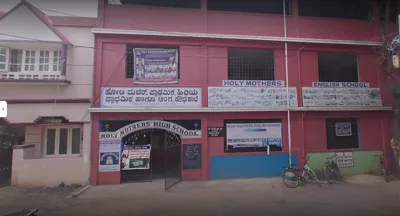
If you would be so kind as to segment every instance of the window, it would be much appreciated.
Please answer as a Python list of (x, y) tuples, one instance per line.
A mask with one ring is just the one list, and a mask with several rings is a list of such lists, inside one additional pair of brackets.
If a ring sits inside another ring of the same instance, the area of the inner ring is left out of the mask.
[(79, 155), (80, 153), (82, 136), (80, 127), (47, 127), (45, 135), (45, 155), (49, 156), (60, 155)]
[(7, 67), (7, 49), (2, 47), (0, 47), (0, 71), (4, 71), (2, 72), (6, 71)]
[(354, 149), (359, 147), (359, 134), (358, 119), (352, 118), (335, 119), (326, 119), (327, 144), (327, 149)]
[[(225, 134), (225, 146), (224, 148), (225, 152), (267, 152), (268, 150), (267, 145), (269, 145), (269, 151), (282, 151), (282, 123), (281, 119), (237, 119), (233, 120), (224, 120)], [(269, 131), (267, 134), (267, 128)]]
[(147, 47), (141, 46), (139, 46), (127, 45), (126, 56), (126, 78), (132, 78), (134, 77), (135, 65), (134, 52), (132, 51), (136, 48), (143, 48), (162, 49), (176, 49), (178, 58), (177, 59), (177, 74), (178, 80), (180, 77), (180, 70), (179, 51), (179, 47), (173, 46), (166, 46), (161, 47), (159, 46), (155, 47), (145, 46)]
[(370, 19), (371, 9), (370, 1), (350, 0), (345, 0), (341, 1), (337, 0), (326, 1), (316, 0), (298, 0), (298, 6), (299, 16), (320, 17), (332, 18), (347, 19), (368, 20)]
[[(283, 0), (245, 0), (247, 1), (239, 0), (232, 0), (228, 1), (224, 0), (207, 0), (207, 10), (221, 11), (244, 12), (252, 13), (273, 14), (283, 14)], [(285, 0), (285, 11), (286, 15), (291, 15), (291, 0)]]
[(328, 52), (327, 52), (318, 53), (318, 55), (319, 80), (322, 82), (358, 82), (359, 80), (358, 66), (357, 55), (353, 53)]
[[(184, 8), (195, 8), (200, 9), (201, 5), (201, 0), (167, 0), (169, 1), (163, 0), (119, 0), (121, 4), (125, 5), (126, 4), (141, 5), (152, 6), (165, 7)], [(114, 0), (109, 0), (109, 4), (115, 4), (118, 2)]]
[[(397, 22), (398, 18), (398, 11), (397, 13), (398, 8), (397, 4), (397, 0), (389, 0), (390, 3), (388, 13), (388, 21), (391, 22)], [(379, 5), (379, 10), (380, 20), (383, 21), (385, 20), (386, 12), (386, 6), (387, 0), (380, 0)]]
[(62, 57), (60, 51), (47, 51), (31, 50), (11, 49), (3, 47), (0, 47), (0, 71), (7, 72), (29, 72), (33, 73), (42, 72), (61, 72), (62, 66)]
[(228, 79), (233, 80), (275, 80), (274, 71), (274, 55), (273, 51), (269, 50), (245, 49), (240, 49), (232, 48), (228, 50)]

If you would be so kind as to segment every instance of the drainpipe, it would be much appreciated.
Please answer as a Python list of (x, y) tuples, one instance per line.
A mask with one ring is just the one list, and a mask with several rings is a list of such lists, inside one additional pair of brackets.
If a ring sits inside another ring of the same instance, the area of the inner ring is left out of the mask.
[[(304, 48), (305, 46), (303, 45), (297, 52), (298, 71), (298, 77), (299, 83), (298, 81), (300, 88), (299, 95), (302, 101), (302, 89), (301, 91), (302, 86), (301, 73), (301, 68), (300, 53)], [(306, 157), (305, 152), (305, 141), (304, 136), (305, 138), (304, 131), (304, 122), (305, 112), (302, 112), (301, 121), (301, 126), (302, 144), (302, 155), (304, 159)]]
[[(285, 47), (285, 61), (286, 87), (286, 92), (287, 112), (287, 116), (288, 136), (288, 140), (289, 160), (289, 164), (292, 164), (292, 148), (291, 129), (291, 122), (290, 107), (289, 88), (289, 82), (288, 63), (288, 45), (286, 40), (285, 41), (284, 45)], [(285, 40), (287, 37), (287, 33), (286, 18), (286, 9), (285, 0), (282, 0), (283, 4), (284, 25), (284, 36)]]
[(62, 78), (66, 78), (67, 61), (67, 57), (68, 45), (66, 44), (62, 44), (61, 56), (62, 66), (61, 76)]

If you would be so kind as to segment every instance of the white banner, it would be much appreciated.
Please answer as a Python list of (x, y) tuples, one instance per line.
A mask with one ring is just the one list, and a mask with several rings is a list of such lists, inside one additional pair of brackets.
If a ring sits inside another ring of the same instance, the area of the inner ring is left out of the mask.
[(149, 144), (147, 145), (140, 145), (124, 146), (124, 148), (122, 154), (122, 159), (121, 164), (122, 170), (146, 169), (150, 169), (150, 165), (151, 145)]
[(108, 172), (119, 171), (120, 169), (120, 160), (121, 146), (121, 142), (117, 141), (113, 141), (115, 142), (99, 142), (99, 172)]
[(303, 97), (303, 107), (316, 107), (323, 106), (321, 107), (344, 106), (365, 106), (369, 107), (382, 106), (382, 102), (381, 93), (379, 88), (324, 88), (302, 87)]
[[(250, 87), (208, 87), (208, 107), (223, 107), (227, 108), (244, 107), (254, 108), (255, 107), (259, 108), (278, 107), (287, 107), (286, 92), (286, 88), (272, 88)], [(289, 88), (289, 98), (290, 106), (297, 107), (298, 105), (296, 88)]]
[(198, 108), (202, 106), (201, 93), (201, 88), (185, 88), (163, 87), (158, 88), (154, 87), (102, 87), (101, 94), (101, 107), (108, 108), (172, 108), (170, 107), (179, 108)]
[(354, 165), (354, 159), (353, 152), (338, 152), (336, 153), (337, 157), (336, 158), (338, 167), (340, 168), (353, 167)]
[(269, 145), (276, 145), (282, 147), (282, 123), (231, 123), (226, 125), (226, 137), (227, 147), (239, 148), (254, 147), (265, 147)]
[(352, 136), (352, 132), (351, 123), (349, 122), (339, 122), (335, 123), (335, 132), (336, 136)]

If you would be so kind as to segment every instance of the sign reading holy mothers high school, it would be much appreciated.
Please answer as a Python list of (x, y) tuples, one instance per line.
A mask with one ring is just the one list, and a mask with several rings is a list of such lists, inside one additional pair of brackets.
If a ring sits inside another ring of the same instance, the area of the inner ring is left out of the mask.
[(184, 138), (201, 138), (201, 130), (189, 130), (177, 124), (170, 122), (158, 120), (149, 120), (145, 121), (141, 121), (130, 124), (123, 127), (114, 132), (99, 132), (99, 141), (110, 140), (119, 140), (123, 138), (123, 137), (132, 133), (138, 131), (145, 129), (163, 129), (170, 132), (174, 133)]

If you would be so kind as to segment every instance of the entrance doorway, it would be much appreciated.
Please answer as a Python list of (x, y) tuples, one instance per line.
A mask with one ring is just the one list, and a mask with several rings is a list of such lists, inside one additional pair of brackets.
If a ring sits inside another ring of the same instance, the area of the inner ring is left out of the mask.
[(146, 146), (146, 148), (150, 145), (150, 156), (148, 161), (144, 161), (150, 165), (144, 167), (129, 169), (121, 168), (121, 180), (123, 183), (132, 182), (145, 182), (160, 181), (164, 180), (165, 190), (167, 190), (176, 184), (181, 181), (181, 137), (178, 135), (162, 129), (146, 129), (134, 132), (124, 137), (122, 140), (122, 149), (129, 149)]

